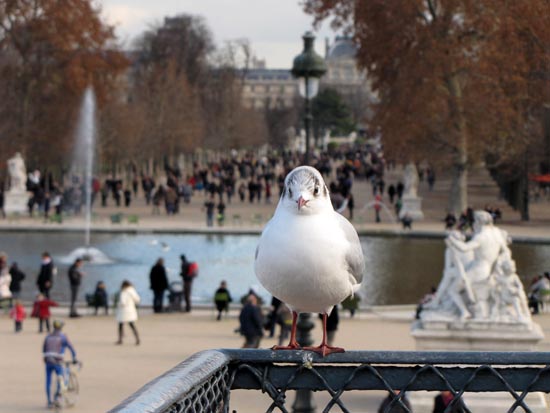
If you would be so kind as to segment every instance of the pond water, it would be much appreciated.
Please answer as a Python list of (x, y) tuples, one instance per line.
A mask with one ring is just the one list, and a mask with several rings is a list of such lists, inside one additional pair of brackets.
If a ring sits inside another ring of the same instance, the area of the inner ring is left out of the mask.
[[(151, 267), (160, 256), (164, 258), (170, 281), (180, 281), (179, 270), (180, 254), (185, 254), (189, 260), (198, 261), (200, 272), (192, 287), (195, 302), (211, 302), (213, 294), (221, 280), (226, 280), (235, 301), (240, 298), (252, 286), (258, 286), (261, 295), (269, 302), (270, 296), (259, 284), (253, 272), (253, 259), (258, 237), (254, 235), (210, 235), (184, 234), (180, 235), (148, 234), (92, 234), (92, 245), (108, 255), (112, 261), (105, 264), (85, 264), (83, 270), (86, 274), (80, 292), (80, 300), (84, 299), (84, 294), (93, 291), (98, 280), (105, 281), (109, 294), (114, 294), (124, 279), (128, 279), (135, 285), (145, 304), (150, 305), (152, 301), (152, 293), (149, 289), (149, 272)], [(366, 260), (366, 273), (361, 292), (362, 304), (379, 305), (416, 303), (432, 286), (439, 283), (443, 267), (444, 244), (442, 239), (417, 239), (401, 237), (360, 237)], [(0, 233), (0, 249), (8, 253), (10, 263), (16, 261), (27, 276), (23, 284), (22, 299), (31, 300), (36, 292), (35, 283), (40, 264), (40, 254), (44, 251), (50, 251), (58, 268), (58, 273), (52, 291), (52, 298), (59, 301), (68, 301), (69, 291), (67, 271), (72, 259), (68, 254), (82, 243), (83, 235), (74, 233), (10, 233)], [(550, 245), (512, 244), (512, 252), (521, 278), (527, 285), (534, 274), (550, 270)]]

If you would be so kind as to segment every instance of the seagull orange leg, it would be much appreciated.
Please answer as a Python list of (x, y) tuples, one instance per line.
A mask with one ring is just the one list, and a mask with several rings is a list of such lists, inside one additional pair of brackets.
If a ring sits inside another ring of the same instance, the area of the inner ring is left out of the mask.
[(291, 350), (300, 349), (301, 347), (296, 340), (296, 328), (298, 315), (297, 313), (293, 311), (292, 313), (293, 317), (291, 331), (289, 344), (286, 346), (279, 346), (277, 345), (272, 347), (272, 350)]
[(312, 351), (318, 353), (323, 357), (332, 353), (340, 353), (346, 351), (342, 348), (330, 346), (327, 343), (327, 333), (326, 328), (327, 320), (328, 316), (326, 312), (322, 314), (323, 330), (323, 338), (320, 346), (316, 347), (303, 347), (304, 350)]

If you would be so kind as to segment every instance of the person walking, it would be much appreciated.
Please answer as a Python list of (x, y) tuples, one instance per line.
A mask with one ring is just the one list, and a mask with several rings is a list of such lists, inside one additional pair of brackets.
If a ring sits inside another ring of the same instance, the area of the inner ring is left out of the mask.
[(39, 333), (43, 333), (43, 327), (45, 326), (48, 333), (50, 332), (50, 322), (49, 322), (51, 314), (50, 311), (50, 307), (54, 307), (58, 306), (58, 303), (45, 297), (42, 293), (39, 293), (33, 305), (33, 310), (31, 316), (39, 319)]
[(15, 327), (15, 332), (17, 333), (21, 331), (23, 322), (26, 317), (26, 312), (24, 307), (20, 300), (15, 300), (12, 308), (10, 311), (10, 319), (11, 317), (14, 321)]
[(351, 192), (348, 194), (347, 201), (347, 206), (349, 213), (349, 220), (352, 221), (354, 216), (353, 213), (355, 206), (355, 202), (353, 194)]
[(21, 285), (22, 281), (26, 278), (26, 274), (22, 272), (19, 268), (17, 263), (13, 262), (9, 269), (9, 273), (11, 276), (11, 282), (9, 287), (13, 298), (18, 299), (21, 291)]
[(376, 223), (380, 223), (381, 222), (380, 215), (380, 211), (382, 207), (382, 198), (380, 194), (377, 194), (375, 197), (374, 205), (375, 215), (375, 219)]
[(57, 401), (52, 400), (51, 393), (52, 374), (55, 372), (58, 377), (63, 376), (63, 367), (62, 363), (64, 358), (64, 353), (67, 348), (70, 350), (72, 357), (73, 363), (77, 363), (76, 351), (66, 335), (61, 332), (64, 325), (63, 321), (55, 320), (53, 323), (53, 327), (54, 331), (45, 338), (42, 349), (46, 375), (46, 384), (45, 388), (47, 397), (48, 408), (52, 408)]
[(180, 274), (183, 280), (183, 288), (185, 304), (185, 311), (190, 312), (192, 308), (191, 298), (192, 290), (192, 284), (194, 279), (198, 274), (198, 264), (195, 262), (191, 262), (187, 261), (186, 256), (182, 254), (180, 257), (181, 261), (181, 270)]
[(204, 202), (203, 208), (206, 212), (206, 222), (208, 227), (212, 227), (213, 225), (213, 220), (215, 204), (214, 201), (214, 195), (211, 195), (210, 199)]
[(6, 253), (0, 252), (0, 303), (7, 301), (10, 308), (12, 304), (12, 293), (10, 289), (12, 278), (9, 272), (7, 264), (7, 260), (8, 258)]
[(165, 292), (168, 288), (168, 281), (164, 264), (163, 258), (159, 258), (155, 264), (151, 269), (150, 274), (150, 289), (153, 290), (154, 295), (153, 302), (153, 309), (155, 313), (161, 313), (163, 310), (163, 300)]
[(52, 258), (48, 252), (44, 252), (42, 255), (40, 271), (39, 272), (36, 283), (40, 292), (46, 297), (49, 298), (49, 292), (53, 285), (53, 280), (56, 270)]
[(227, 316), (229, 309), (229, 303), (232, 302), (232, 298), (228, 289), (227, 290), (227, 285), (226, 281), (221, 281), (219, 288), (216, 291), (214, 297), (214, 301), (218, 312), (217, 317), (217, 321), (221, 321), (222, 312), (226, 311), (225, 312)]
[(135, 344), (140, 345), (140, 339), (135, 323), (138, 319), (138, 315), (136, 305), (140, 303), (140, 298), (137, 292), (133, 286), (128, 280), (124, 280), (121, 285), (117, 306), (116, 317), (118, 324), (118, 339), (115, 344), (119, 345), (123, 344), (123, 338), (124, 334), (123, 327), (124, 323), (128, 323), (133, 332), (135, 339)]
[(68, 271), (68, 275), (70, 287), (71, 296), (69, 317), (75, 318), (80, 316), (76, 310), (76, 303), (78, 292), (81, 282), (83, 276), (83, 272), (79, 269), (83, 266), (83, 260), (78, 257), (70, 267)]
[(269, 332), (269, 336), (270, 338), (274, 337), (275, 333), (275, 330), (277, 323), (278, 316), (277, 315), (279, 309), (282, 303), (277, 297), (273, 296), (272, 295), (271, 306), (271, 310), (267, 317), (268, 319), (266, 323), (267, 324), (267, 328), (266, 328)]
[(276, 318), (276, 323), (280, 325), (280, 333), (278, 339), (278, 345), (282, 346), (287, 339), (290, 333), (292, 325), (292, 313), (286, 304), (282, 303), (277, 309)]
[(394, 198), (396, 194), (396, 189), (394, 185), (392, 184), (389, 185), (387, 192), (389, 197), (390, 203), (391, 204), (393, 205), (394, 201)]
[(247, 298), (246, 302), (241, 311), (239, 316), (240, 326), (240, 333), (246, 338), (242, 348), (258, 348), (263, 334), (263, 318), (260, 307), (259, 308), (257, 298), (254, 294), (250, 294)]

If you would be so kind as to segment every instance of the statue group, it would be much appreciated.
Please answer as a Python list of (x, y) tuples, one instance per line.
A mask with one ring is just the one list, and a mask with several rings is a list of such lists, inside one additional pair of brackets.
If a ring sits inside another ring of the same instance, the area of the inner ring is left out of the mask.
[(445, 266), (442, 278), (434, 297), (424, 308), (420, 318), (426, 321), (451, 321), (455, 320), (490, 321), (500, 323), (518, 323), (527, 324), (531, 322), (531, 317), (522, 283), (516, 272), (516, 266), (509, 247), (510, 239), (506, 232), (494, 226), (492, 216), (485, 211), (475, 211), (474, 216), (474, 234), (468, 242), (462, 233), (453, 230), (446, 239)]

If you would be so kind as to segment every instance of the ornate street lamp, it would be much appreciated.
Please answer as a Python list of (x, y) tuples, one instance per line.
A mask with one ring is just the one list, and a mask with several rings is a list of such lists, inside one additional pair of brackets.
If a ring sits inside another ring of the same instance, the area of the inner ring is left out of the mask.
[(304, 164), (308, 165), (310, 156), (310, 127), (312, 119), (310, 100), (317, 95), (319, 87), (319, 80), (327, 71), (324, 59), (316, 53), (313, 46), (315, 37), (309, 30), (303, 37), (304, 43), (304, 49), (302, 53), (295, 57), (291, 71), (292, 75), (299, 79), (299, 91), (301, 96), (305, 98), (305, 114), (304, 118), (306, 138), (305, 159)]

